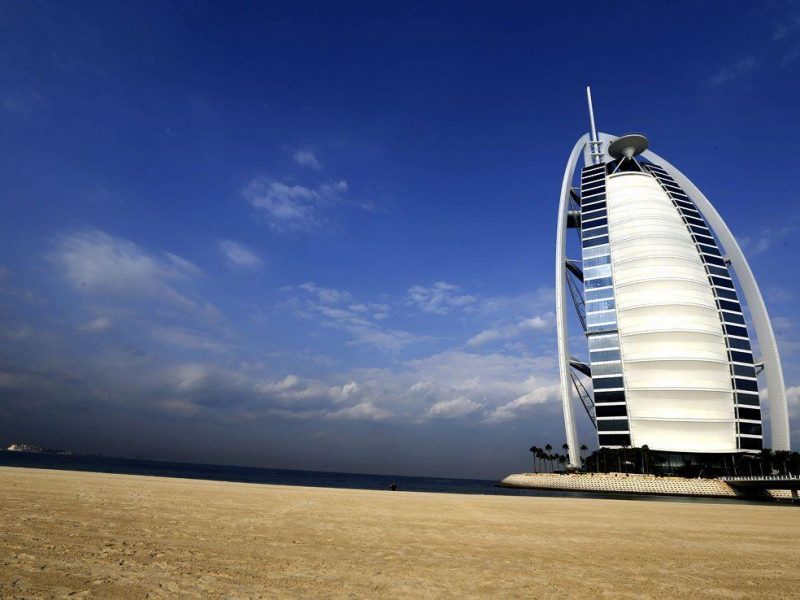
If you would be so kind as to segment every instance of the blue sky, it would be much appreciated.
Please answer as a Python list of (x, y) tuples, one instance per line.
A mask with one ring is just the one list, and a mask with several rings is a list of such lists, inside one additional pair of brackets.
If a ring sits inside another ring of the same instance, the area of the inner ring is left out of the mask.
[[(0, 442), (26, 441), (90, 452), (280, 467), (495, 478), (528, 465), (528, 445), (563, 444), (553, 324), (553, 253), (557, 197), (567, 153), (588, 127), (583, 87), (592, 84), (599, 128), (612, 133), (644, 131), (653, 149), (683, 170), (706, 193), (741, 240), (764, 293), (780, 343), (797, 441), (800, 343), (797, 306), (798, 192), (793, 183), (800, 136), (800, 3), (641, 3), (637, 5), (486, 3), (191, 3), (7, 2), (0, 7), (0, 342)], [(581, 417), (581, 438), (593, 442), (587, 419)]]

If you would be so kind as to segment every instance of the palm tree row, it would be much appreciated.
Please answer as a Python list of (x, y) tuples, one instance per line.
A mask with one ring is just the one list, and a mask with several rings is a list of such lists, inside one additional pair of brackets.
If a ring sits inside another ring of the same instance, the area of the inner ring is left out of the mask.
[[(561, 469), (564, 470), (569, 460), (569, 446), (565, 442), (562, 446), (563, 454), (552, 453), (553, 447), (548, 443), (542, 448), (534, 445), (528, 450), (533, 454), (534, 460), (534, 472), (555, 472), (555, 465), (561, 465)], [(589, 450), (585, 445), (581, 445), (581, 459), (583, 459), (583, 453)]]
[[(702, 462), (697, 462), (696, 457), (650, 451), (648, 446), (636, 447), (600, 448), (587, 456), (588, 449), (585, 444), (580, 446), (580, 456), (583, 469), (588, 472), (616, 472), (666, 475), (671, 474), (696, 477), (740, 476), (744, 475), (757, 476), (777, 475), (784, 476), (800, 476), (800, 452), (776, 451), (766, 448), (755, 454), (710, 455)], [(569, 447), (566, 443), (562, 445), (563, 454), (553, 451), (553, 446), (548, 443), (542, 448), (534, 445), (529, 450), (533, 455), (533, 472), (556, 472), (557, 468), (564, 470), (569, 460)]]

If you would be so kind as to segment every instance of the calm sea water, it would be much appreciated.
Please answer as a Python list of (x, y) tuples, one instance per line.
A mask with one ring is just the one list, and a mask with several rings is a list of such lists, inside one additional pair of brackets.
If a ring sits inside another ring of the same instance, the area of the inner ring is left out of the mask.
[(388, 490), (392, 482), (396, 483), (399, 491), (519, 496), (605, 498), (693, 502), (730, 502), (731, 500), (626, 495), (593, 494), (574, 492), (511, 489), (496, 487), (497, 481), (485, 480), (440, 478), (306, 471), (185, 463), (109, 457), (18, 452), (2, 451), (0, 453), (0, 465), (5, 466), (155, 476), (266, 484), (374, 490)]

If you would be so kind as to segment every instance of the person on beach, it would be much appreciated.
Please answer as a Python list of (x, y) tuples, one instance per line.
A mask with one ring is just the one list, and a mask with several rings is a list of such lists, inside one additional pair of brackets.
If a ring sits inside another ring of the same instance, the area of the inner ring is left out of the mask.
[(392, 482), (390, 486), (390, 490), (393, 491), (397, 491), (397, 484), (394, 482)]

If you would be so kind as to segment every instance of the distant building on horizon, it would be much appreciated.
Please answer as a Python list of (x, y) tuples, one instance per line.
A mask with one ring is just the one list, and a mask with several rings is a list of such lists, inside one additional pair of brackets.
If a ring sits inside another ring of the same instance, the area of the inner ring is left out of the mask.
[[(570, 466), (580, 466), (573, 403), (573, 388), (596, 428), (599, 447), (647, 446), (653, 451), (678, 454), (715, 455), (760, 451), (764, 445), (758, 376), (761, 371), (769, 398), (772, 449), (790, 450), (788, 412), (780, 358), (768, 314), (751, 269), (728, 227), (706, 197), (677, 169), (647, 148), (648, 140), (640, 133), (618, 137), (596, 131), (590, 93), (588, 89), (591, 131), (578, 140), (567, 163), (561, 191), (556, 248), (556, 311), (561, 390)], [(574, 357), (568, 347), (567, 312), (568, 296), (573, 301), (588, 343), (588, 362)], [(755, 360), (739, 293), (746, 301), (762, 356)], [(568, 256), (568, 230), (578, 232), (581, 258)], [(591, 377), (591, 390), (583, 385), (580, 374)], [(583, 166), (578, 177), (578, 162), (583, 156)]]

